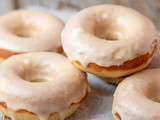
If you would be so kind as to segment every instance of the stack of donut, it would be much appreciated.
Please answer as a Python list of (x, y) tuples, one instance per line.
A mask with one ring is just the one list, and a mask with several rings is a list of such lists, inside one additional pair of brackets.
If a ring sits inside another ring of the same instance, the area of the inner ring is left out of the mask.
[(86, 100), (90, 88), (88, 84), (87, 79), (86, 73), (82, 72), (77, 68), (72, 65), (64, 55), (58, 54), (63, 52), (61, 41), (61, 32), (64, 27), (64, 23), (53, 15), (43, 11), (33, 10), (17, 10), (4, 15), (0, 17), (0, 58), (2, 62), (0, 64), (0, 111), (6, 116), (7, 116), (13, 120), (62, 120), (74, 113), (79, 106)]
[[(113, 78), (119, 78), (127, 76), (118, 86), (114, 96), (113, 108), (112, 112), (115, 119), (118, 120), (160, 120), (160, 107), (159, 103), (160, 100), (158, 91), (160, 87), (160, 69), (152, 69), (142, 71), (151, 61), (157, 48), (158, 35), (153, 23), (147, 18), (138, 12), (130, 8), (116, 5), (100, 5), (88, 8), (87, 8), (74, 15), (67, 23), (65, 27), (63, 23), (57, 18), (50, 14), (43, 11), (31, 10), (19, 10), (11, 12), (0, 17), (0, 59), (3, 61), (0, 65), (0, 91), (1, 95), (0, 100), (0, 111), (13, 120), (63, 120), (69, 116), (85, 101), (90, 90), (87, 80), (86, 72), (99, 76), (99, 77), (112, 78), (110, 82), (118, 82)], [(67, 57), (60, 54), (64, 51)], [(136, 72), (136, 74), (130, 75)]]

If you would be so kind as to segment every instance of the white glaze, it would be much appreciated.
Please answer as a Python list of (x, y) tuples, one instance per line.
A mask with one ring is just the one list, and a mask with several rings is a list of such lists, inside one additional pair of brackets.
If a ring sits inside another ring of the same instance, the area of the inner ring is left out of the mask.
[[(62, 37), (62, 43), (64, 50), (70, 61), (79, 61), (83, 66), (87, 66), (90, 63), (95, 63), (101, 66), (108, 67), (114, 65), (122, 65), (126, 61), (131, 60), (139, 56), (147, 53), (151, 50), (150, 46), (157, 38), (157, 33), (155, 28), (151, 21), (141, 14), (137, 12), (132, 9), (126, 7), (114, 5), (101, 5), (93, 7), (87, 8), (81, 11), (71, 18), (65, 27), (61, 35)], [(106, 38), (112, 38), (116, 39), (115, 41)], [(103, 39), (105, 38), (108, 40)]]
[[(86, 78), (86, 74), (81, 71), (75, 67), (69, 62), (68, 62), (67, 58), (59, 54), (55, 53), (43, 52), (38, 53), (29, 53), (18, 55), (13, 56), (6, 60), (0, 64), (0, 94), (1, 92), (0, 102), (6, 102), (8, 109), (14, 113), (15, 112), (20, 109), (24, 109), (34, 113), (38, 115), (43, 120), (47, 120), (50, 114), (54, 112), (59, 112), (61, 120), (63, 120), (66, 116), (67, 112), (64, 112), (70, 108), (71, 103), (77, 103), (86, 95), (86, 90), (89, 91), (89, 87)], [(47, 80), (44, 82), (28, 82), (35, 80)], [(15, 118), (11, 118), (15, 120)]]
[(159, 104), (160, 98), (160, 69), (158, 68), (156, 69), (151, 69), (142, 71), (127, 78), (122, 81), (117, 88), (115, 93), (114, 96), (114, 97), (113, 107), (112, 112), (114, 116), (117, 112), (120, 115), (121, 119), (122, 120), (160, 120), (160, 102)]
[[(23, 10), (18, 10), (10, 12), (1, 16), (0, 19), (0, 48), (16, 52), (25, 52), (44, 51), (53, 51), (57, 52), (57, 48), (61, 47), (61, 41), (60, 34), (62, 30), (64, 27), (64, 23), (54, 16), (44, 11), (37, 10), (21, 9)], [(29, 35), (29, 37), (22, 37), (15, 35), (18, 33)]]

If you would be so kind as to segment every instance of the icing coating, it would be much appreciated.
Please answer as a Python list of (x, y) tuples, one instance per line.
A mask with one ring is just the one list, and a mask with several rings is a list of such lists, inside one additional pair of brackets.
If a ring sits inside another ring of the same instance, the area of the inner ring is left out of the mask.
[(151, 62), (147, 67), (148, 68), (159, 68), (160, 66), (160, 32), (158, 35), (157, 46), (157, 50), (156, 50), (153, 58)]
[(10, 12), (1, 16), (0, 19), (0, 48), (16, 52), (27, 52), (46, 51), (53, 51), (57, 52), (57, 48), (61, 47), (61, 41), (60, 34), (62, 30), (64, 27), (64, 23), (54, 16), (44, 11), (37, 10), (21, 9), (22, 10), (18, 10)]
[[(41, 52), (34, 53), (29, 53), (17, 55), (11, 57), (0, 64), (0, 94), (1, 92), (0, 102), (5, 102), (9, 110), (13, 112), (14, 114), (17, 110), (24, 109), (28, 111), (32, 112), (36, 114), (43, 120), (48, 120), (49, 115), (54, 112), (59, 112), (60, 118), (62, 120), (66, 117), (67, 111), (72, 103), (79, 103), (89, 89), (86, 77), (86, 74), (81, 71), (75, 67), (69, 62), (68, 62), (67, 58), (57, 53)], [(17, 119), (12, 114), (11, 116), (13, 120)]]
[(134, 10), (130, 8), (125, 7), (116, 5), (100, 5), (84, 9), (71, 18), (63, 30), (61, 35), (62, 37), (62, 43), (64, 50), (70, 61), (79, 61), (83, 66), (87, 66), (90, 63), (95, 63), (100, 66), (108, 67), (113, 65), (117, 65), (117, 66), (121, 65), (126, 61), (131, 60), (139, 56), (147, 53), (151, 50), (150, 46), (157, 38), (157, 33), (155, 28), (151, 21), (141, 14)]
[(159, 120), (160, 118), (160, 102), (159, 104), (160, 98), (160, 69), (158, 68), (156, 69), (150, 69), (142, 71), (127, 78), (122, 81), (117, 88), (115, 93), (114, 96), (114, 97), (113, 107), (112, 112), (114, 116), (117, 112), (121, 118), (121, 120)]

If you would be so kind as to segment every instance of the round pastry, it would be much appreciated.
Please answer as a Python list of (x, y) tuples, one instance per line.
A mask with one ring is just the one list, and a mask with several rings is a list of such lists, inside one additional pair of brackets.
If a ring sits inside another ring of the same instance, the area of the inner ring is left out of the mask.
[(65, 52), (71, 62), (77, 67), (85, 72), (89, 72), (98, 76), (105, 77), (110, 77), (112, 78), (125, 76), (135, 72), (141, 70), (147, 66), (151, 60), (155, 50), (156, 46), (157, 33), (155, 28), (151, 21), (141, 14), (134, 10), (130, 8), (125, 7), (116, 5), (100, 5), (84, 9), (74, 16), (69, 20), (61, 34), (62, 38), (62, 45)]
[(116, 120), (160, 120), (160, 103), (159, 105), (160, 97), (159, 93), (160, 89), (160, 69), (158, 68), (156, 69), (150, 69), (142, 71), (131, 76), (127, 78), (119, 84), (114, 95), (113, 109), (112, 112)]
[(61, 40), (60, 36), (61, 32), (64, 27), (64, 23), (54, 16), (53, 15), (46, 12), (45, 11), (35, 10), (21, 9), (23, 10), (18, 10), (10, 12), (1, 16), (0, 19), (0, 60), (3, 60), (15, 54), (30, 52), (43, 51), (52, 51), (61, 53), (62, 51)]
[(7, 116), (12, 118), (12, 120), (62, 120), (71, 115), (80, 105), (85, 100), (90, 89), (89, 88), (86, 77), (86, 74), (81, 71), (75, 67), (69, 62), (68, 62), (67, 58), (57, 53), (41, 52), (37, 52), (33, 53), (27, 53), (13, 56), (9, 58), (0, 64), (0, 91), (1, 95), (0, 100), (0, 111), (4, 113)]

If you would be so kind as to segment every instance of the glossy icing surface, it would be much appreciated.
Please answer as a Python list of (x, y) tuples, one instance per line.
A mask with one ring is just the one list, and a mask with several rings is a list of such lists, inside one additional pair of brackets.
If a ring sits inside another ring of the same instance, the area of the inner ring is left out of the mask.
[(160, 118), (160, 102), (159, 104), (160, 98), (160, 69), (158, 68), (154, 69), (150, 69), (142, 71), (131, 76), (125, 79), (118, 86), (114, 95), (113, 109), (112, 110), (113, 115), (115, 115), (117, 112), (121, 118), (121, 120), (159, 120)]
[(139, 56), (150, 52), (152, 44), (157, 38), (157, 33), (155, 28), (151, 21), (141, 14), (132, 9), (126, 7), (114, 5), (100, 5), (84, 9), (71, 18), (65, 27), (61, 35), (62, 37), (62, 43), (64, 50), (68, 57), (70, 61), (79, 61), (83, 66), (87, 66), (90, 63), (95, 63), (100, 66), (108, 67), (113, 65), (117, 65), (117, 66), (121, 65), (126, 61), (131, 60)]
[[(0, 102), (6, 102), (8, 109), (14, 113), (18, 110), (23, 109), (34, 113), (41, 117), (41, 120), (47, 120), (50, 114), (54, 112), (58, 112), (60, 116), (61, 120), (62, 120), (66, 117), (67, 111), (72, 103), (79, 103), (89, 89), (86, 77), (86, 74), (81, 71), (75, 67), (69, 62), (68, 62), (67, 58), (57, 53), (41, 52), (34, 53), (29, 53), (17, 55), (11, 57), (0, 64), (0, 94), (1, 92)], [(11, 119), (16, 120), (14, 117)]]
[(54, 16), (44, 11), (37, 10), (21, 9), (23, 10), (18, 10), (10, 12), (1, 16), (0, 19), (0, 48), (16, 52), (27, 52), (46, 51), (53, 51), (57, 52), (57, 48), (61, 47), (61, 40), (60, 36), (61, 32), (64, 27), (64, 23)]

